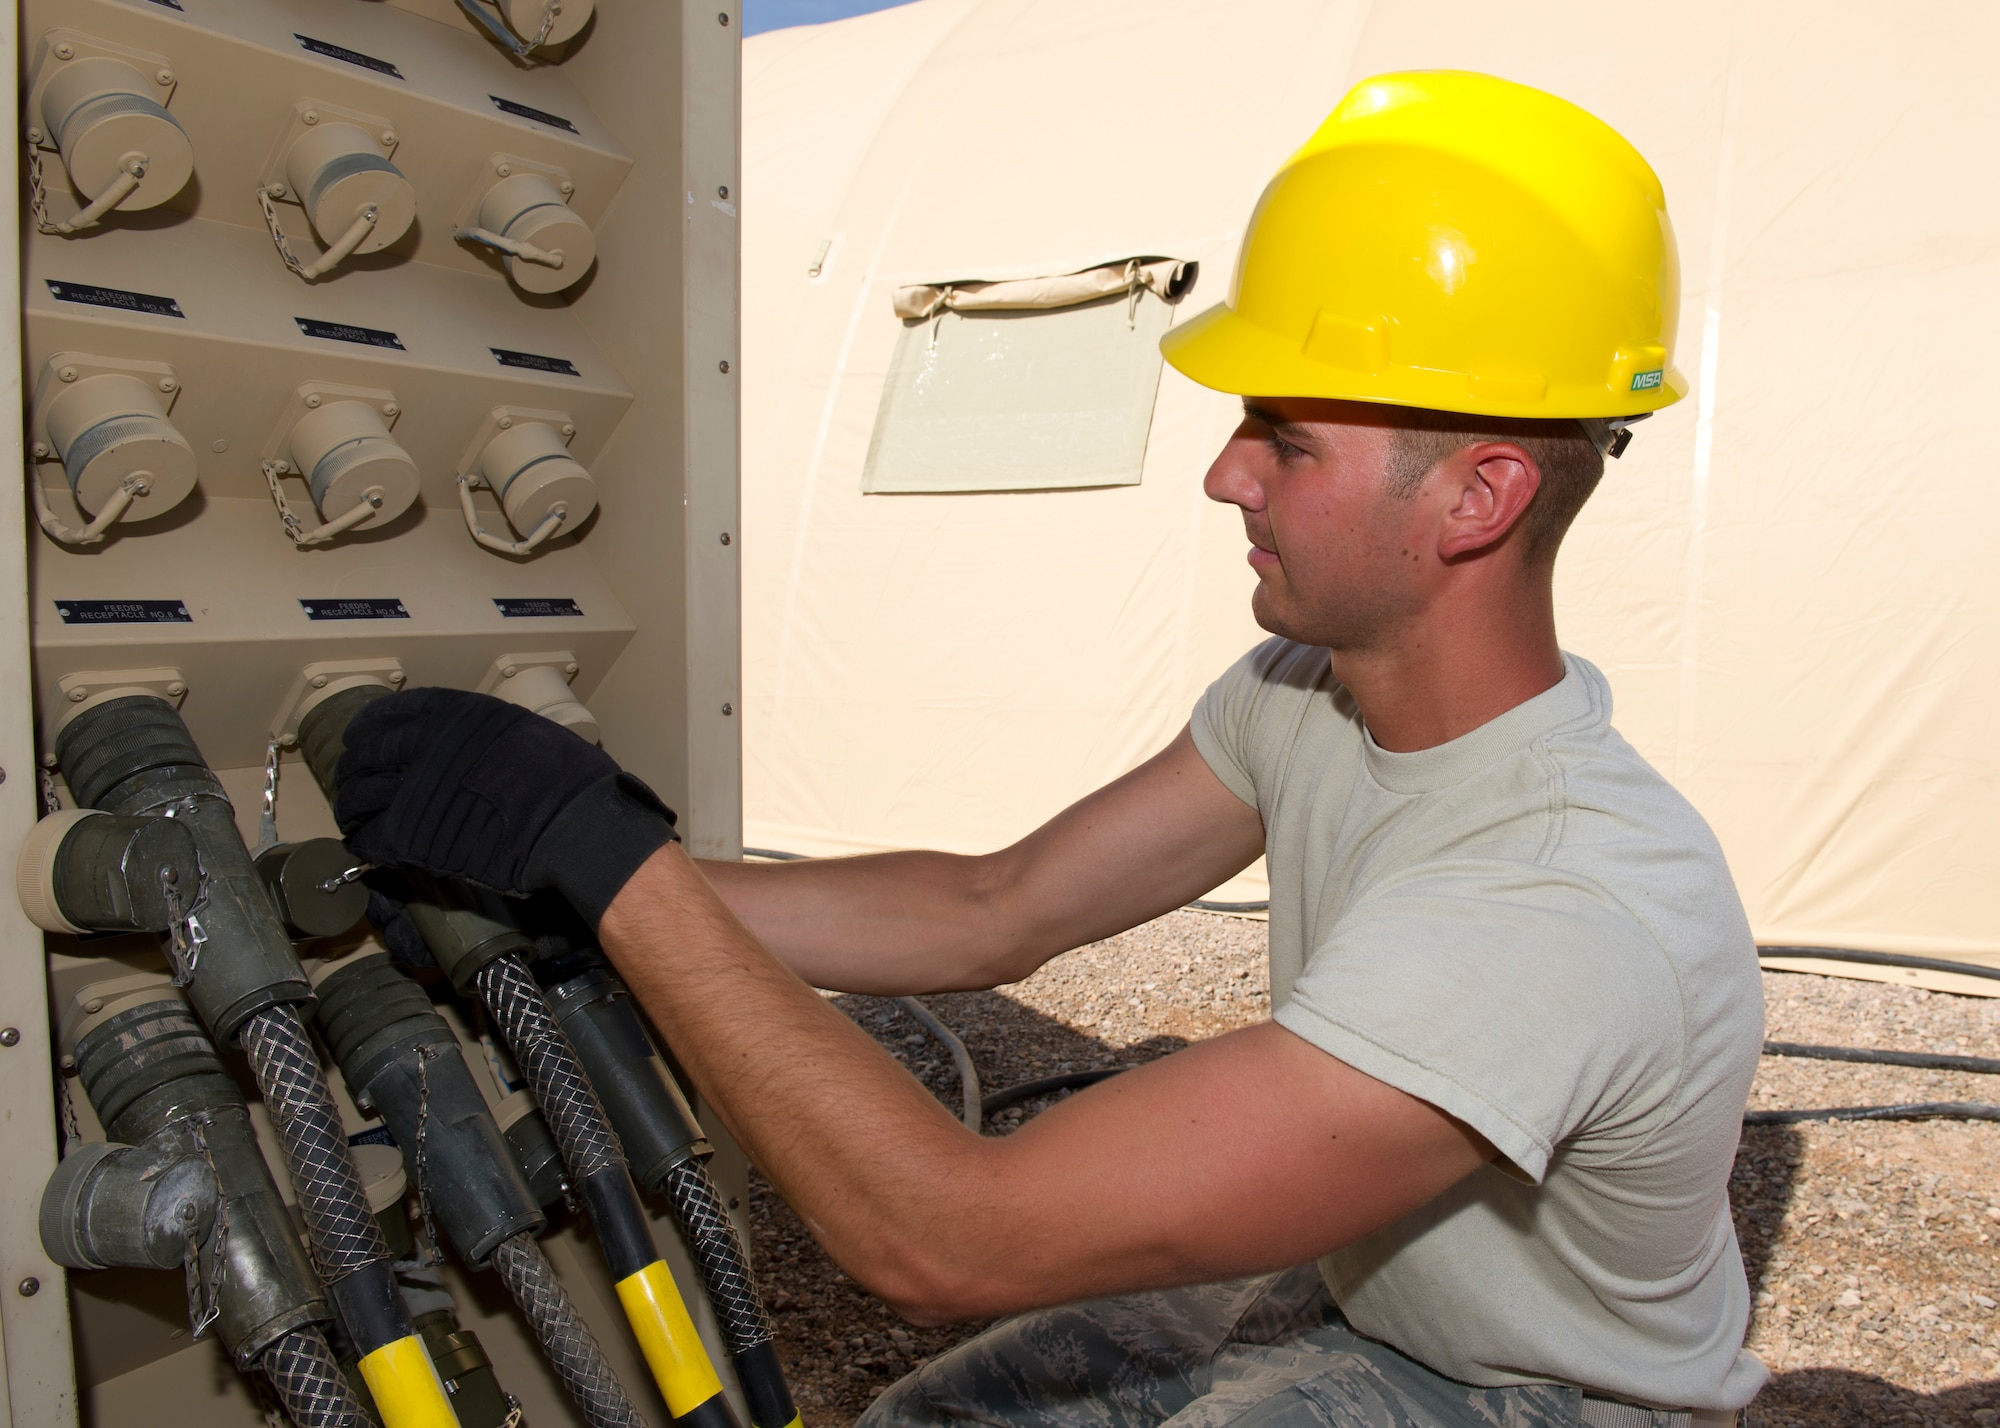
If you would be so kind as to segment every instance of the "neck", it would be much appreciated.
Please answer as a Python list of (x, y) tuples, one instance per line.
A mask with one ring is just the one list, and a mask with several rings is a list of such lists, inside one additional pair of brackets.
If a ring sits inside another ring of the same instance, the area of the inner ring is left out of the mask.
[(1479, 592), (1429, 608), (1384, 644), (1332, 651), (1333, 673), (1355, 699), (1370, 733), (1379, 746), (1391, 752), (1409, 752), (1434, 747), (1464, 735), (1559, 683), (1565, 674), (1555, 631), (1551, 588), (1545, 573), (1539, 580), (1530, 578), (1500, 601), (1475, 597)]

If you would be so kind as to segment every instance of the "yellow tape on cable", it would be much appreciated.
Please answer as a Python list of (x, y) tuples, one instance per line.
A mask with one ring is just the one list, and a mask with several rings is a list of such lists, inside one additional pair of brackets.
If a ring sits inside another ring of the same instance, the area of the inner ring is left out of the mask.
[(657, 1260), (615, 1285), (625, 1313), (671, 1413), (679, 1420), (721, 1393), (721, 1384), (665, 1263)]
[(459, 1423), (439, 1375), (419, 1338), (412, 1335), (391, 1342), (360, 1358), (359, 1367), (380, 1413), (385, 1428), (459, 1428)]

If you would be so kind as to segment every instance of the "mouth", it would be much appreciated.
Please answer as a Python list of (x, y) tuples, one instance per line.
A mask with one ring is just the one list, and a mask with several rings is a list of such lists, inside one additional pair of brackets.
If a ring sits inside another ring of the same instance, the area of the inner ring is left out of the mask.
[(1252, 539), (1250, 550), (1246, 553), (1246, 559), (1253, 569), (1261, 570), (1278, 567), (1281, 563), (1279, 556), (1275, 550)]

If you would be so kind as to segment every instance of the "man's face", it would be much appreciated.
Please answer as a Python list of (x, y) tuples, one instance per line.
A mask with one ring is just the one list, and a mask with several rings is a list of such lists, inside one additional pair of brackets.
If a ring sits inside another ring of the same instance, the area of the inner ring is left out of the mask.
[(1240, 507), (1251, 546), (1249, 561), (1259, 577), (1252, 610), (1261, 627), (1298, 642), (1339, 650), (1366, 647), (1393, 638), (1424, 606), (1426, 578), (1435, 567), (1422, 538), (1429, 527), (1430, 502), (1389, 493), (1389, 476), (1396, 435), (1377, 405), (1321, 399), (1247, 398), (1244, 418), (1211, 467), (1203, 485), (1209, 498)]

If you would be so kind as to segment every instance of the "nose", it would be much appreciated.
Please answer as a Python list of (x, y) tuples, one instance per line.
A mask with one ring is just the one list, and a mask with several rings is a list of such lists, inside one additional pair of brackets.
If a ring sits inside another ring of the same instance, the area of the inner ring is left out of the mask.
[(1252, 423), (1246, 420), (1231, 436), (1213, 462), (1204, 477), (1203, 488), (1208, 498), (1219, 503), (1236, 505), (1247, 512), (1260, 511), (1265, 503), (1263, 486), (1256, 470), (1256, 460), (1264, 446), (1249, 429)]

